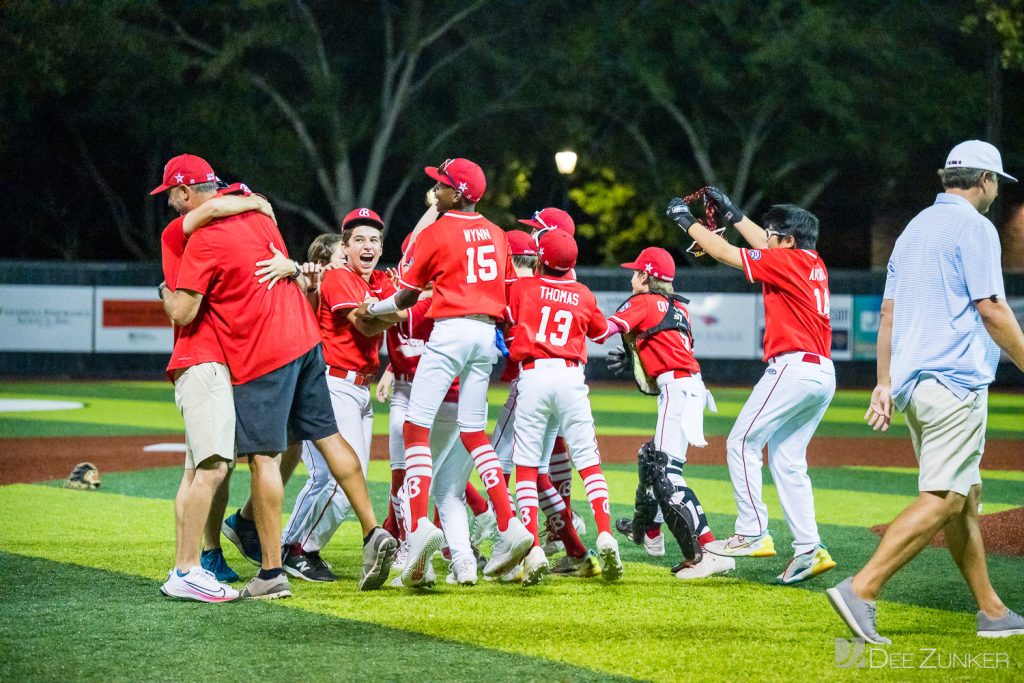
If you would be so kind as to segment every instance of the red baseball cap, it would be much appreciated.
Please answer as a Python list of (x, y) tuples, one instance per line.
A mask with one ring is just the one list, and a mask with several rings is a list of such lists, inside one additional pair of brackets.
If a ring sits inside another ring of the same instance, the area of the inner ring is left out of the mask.
[(354, 222), (374, 224), (383, 231), (384, 223), (377, 213), (368, 208), (358, 208), (349, 212), (341, 221), (341, 229), (344, 230), (348, 224)]
[(510, 249), (511, 256), (538, 256), (537, 246), (530, 234), (521, 230), (511, 230), (506, 233)]
[(541, 210), (534, 213), (532, 219), (520, 219), (519, 223), (533, 227), (536, 230), (542, 230), (558, 228), (568, 232), (569, 235), (574, 236), (575, 232), (575, 225), (573, 220), (567, 212), (561, 209), (550, 207)]
[(473, 162), (462, 158), (456, 158), (447, 160), (438, 167), (425, 167), (425, 173), (435, 180), (451, 187), (462, 193), (464, 197), (471, 202), (479, 201), (486, 190), (486, 179), (480, 166)]
[(675, 271), (675, 263), (673, 258), (666, 250), (656, 247), (648, 247), (642, 251), (634, 262), (621, 264), (621, 267), (632, 270), (646, 272), (653, 277), (670, 282), (674, 279)]
[(562, 230), (549, 230), (540, 237), (538, 254), (542, 263), (549, 268), (560, 271), (568, 271), (575, 266), (578, 255), (578, 247), (573, 236)]
[(182, 154), (171, 159), (165, 165), (162, 184), (149, 193), (155, 195), (180, 185), (192, 185), (209, 182), (214, 182), (218, 179), (209, 163), (200, 157), (188, 154)]

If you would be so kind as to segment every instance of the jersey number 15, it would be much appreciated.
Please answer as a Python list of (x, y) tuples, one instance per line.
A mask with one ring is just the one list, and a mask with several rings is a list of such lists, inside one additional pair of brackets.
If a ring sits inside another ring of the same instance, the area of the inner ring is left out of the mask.
[(494, 257), (496, 247), (492, 244), (475, 247), (468, 247), (466, 251), (467, 259), (467, 283), (474, 284), (480, 281), (486, 282), (496, 280), (498, 273), (497, 263)]

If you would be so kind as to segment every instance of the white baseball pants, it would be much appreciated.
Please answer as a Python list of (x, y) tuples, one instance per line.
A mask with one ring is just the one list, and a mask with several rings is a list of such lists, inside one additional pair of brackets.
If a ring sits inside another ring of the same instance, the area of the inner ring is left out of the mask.
[(727, 440), (727, 457), (738, 513), (734, 533), (745, 536), (757, 536), (768, 529), (768, 510), (762, 498), (762, 450), (767, 444), (769, 465), (784, 515), (794, 537), (794, 554), (809, 552), (820, 542), (815, 516), (811, 482), (807, 473), (806, 448), (834, 395), (836, 384), (834, 366), (829, 359), (818, 357), (819, 363), (807, 363), (802, 360), (807, 354), (798, 352), (778, 356), (772, 360), (741, 411)]
[(465, 490), (474, 467), (474, 463), (463, 445), (459, 435), (458, 406), (451, 402), (442, 402), (431, 429), (431, 449), (433, 456), (433, 477), (430, 489), (440, 516), (442, 530), (451, 553), (453, 561), (473, 557), (465, 498)]
[[(677, 487), (686, 485), (685, 478), (679, 473), (686, 460), (687, 446), (705, 447), (707, 443), (704, 436), (703, 419), (705, 407), (717, 413), (713, 398), (706, 388), (699, 373), (689, 377), (675, 378), (671, 371), (658, 376), (657, 381), (660, 391), (658, 398), (658, 419), (653, 446), (677, 462), (669, 468), (667, 475), (670, 482)], [(664, 521), (660, 506), (655, 521), (660, 524)], [(678, 496), (677, 503), (682, 500), (683, 494), (679, 492), (673, 496)]]

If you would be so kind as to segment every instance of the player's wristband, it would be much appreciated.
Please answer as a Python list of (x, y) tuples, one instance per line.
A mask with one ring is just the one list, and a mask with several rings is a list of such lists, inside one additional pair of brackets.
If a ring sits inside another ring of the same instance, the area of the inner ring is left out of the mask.
[(367, 307), (367, 314), (371, 316), (378, 316), (397, 313), (399, 310), (396, 299), (397, 293), (384, 300), (372, 303)]

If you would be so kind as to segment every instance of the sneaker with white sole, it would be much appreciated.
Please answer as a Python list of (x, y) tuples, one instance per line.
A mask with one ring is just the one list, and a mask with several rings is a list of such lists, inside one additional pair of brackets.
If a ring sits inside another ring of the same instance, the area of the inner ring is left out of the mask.
[(594, 551), (590, 550), (582, 557), (577, 558), (567, 555), (563, 557), (551, 567), (551, 575), (568, 576), (582, 578), (596, 577), (602, 573), (600, 562)]
[(339, 578), (331, 571), (330, 567), (320, 556), (318, 551), (305, 552), (298, 546), (285, 546), (282, 550), (282, 568), (290, 575), (311, 582), (332, 582)]
[(522, 561), (533, 546), (534, 538), (518, 518), (514, 517), (509, 520), (508, 526), (505, 531), (498, 531), (498, 539), (494, 544), (491, 557), (484, 569), (485, 576), (496, 577), (506, 573)]
[(380, 527), (376, 527), (371, 533), (369, 540), (364, 544), (362, 552), (362, 575), (358, 585), (360, 591), (374, 590), (382, 586), (387, 580), (393, 560), (398, 548), (398, 543), (391, 534)]
[(862, 639), (871, 644), (890, 644), (891, 640), (880, 635), (876, 628), (876, 602), (865, 600), (857, 596), (852, 590), (852, 577), (846, 579), (836, 586), (826, 590), (827, 599), (856, 637)]
[(252, 578), (244, 588), (240, 595), (243, 598), (267, 600), (285, 598), (291, 597), (290, 585), (286, 574), (283, 572), (275, 578), (269, 579), (261, 579), (258, 575)]
[(163, 594), (169, 597), (212, 603), (217, 603), (235, 600), (239, 597), (238, 591), (228, 585), (218, 582), (213, 573), (201, 567), (193, 567), (183, 576), (173, 569), (169, 572), (167, 580), (160, 589)]
[(673, 568), (676, 578), (683, 580), (706, 578), (718, 574), (728, 573), (735, 569), (736, 563), (734, 558), (705, 553), (699, 563), (692, 565), (685, 563), (680, 569)]
[(994, 619), (990, 617), (983, 611), (977, 611), (977, 636), (985, 638), (997, 638), (1024, 635), (1024, 618), (1011, 610), (1007, 610), (1007, 614), (1000, 618)]
[(472, 586), (477, 584), (477, 561), (475, 557), (461, 557), (454, 560), (451, 564), (449, 573), (446, 578), (446, 583), (452, 585)]
[(617, 542), (611, 534), (607, 532), (601, 532), (598, 536), (596, 543), (597, 551), (601, 561), (602, 569), (601, 575), (608, 581), (614, 581), (622, 577), (623, 571), (623, 565), (621, 559)]
[(720, 556), (735, 557), (745, 556), (750, 557), (771, 557), (776, 555), (773, 538), (767, 531), (757, 536), (744, 536), (736, 534), (724, 540), (711, 541), (702, 547), (706, 551)]
[(492, 506), (489, 502), (487, 510), (473, 518), (470, 538), (472, 545), (479, 545), (485, 540), (493, 538), (497, 530), (497, 523), (495, 514)]
[(776, 582), (783, 585), (792, 585), (822, 574), (838, 565), (831, 557), (826, 546), (818, 543), (812, 550), (793, 557), (783, 573), (777, 577)]
[(399, 546), (392, 561), (391, 568), (401, 571), (404, 567), (408, 556), (408, 543), (404, 538), (399, 544)]
[(407, 534), (408, 548), (408, 553), (405, 565), (400, 575), (402, 584), (407, 587), (421, 587), (427, 585), (427, 571), (429, 567), (432, 572), (432, 557), (440, 550), (444, 543), (444, 537), (443, 532), (425, 517), (421, 517), (417, 524), (416, 530)]
[(534, 585), (538, 583), (542, 580), (543, 576), (549, 573), (550, 568), (546, 555), (541, 547), (535, 545), (531, 549), (523, 561), (523, 573), (522, 584), (524, 587)]
[(643, 545), (647, 554), (652, 557), (663, 557), (666, 553), (664, 535), (659, 531), (658, 535), (651, 537), (645, 533), (643, 541)]

